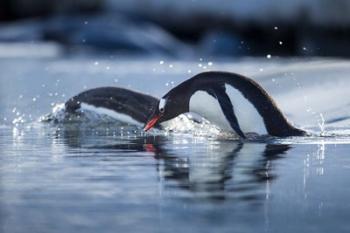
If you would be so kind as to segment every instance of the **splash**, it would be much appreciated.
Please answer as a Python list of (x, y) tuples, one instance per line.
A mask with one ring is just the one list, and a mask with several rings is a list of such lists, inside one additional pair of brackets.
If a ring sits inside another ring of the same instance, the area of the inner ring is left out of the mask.
[(236, 135), (231, 132), (224, 131), (204, 118), (194, 113), (186, 113), (181, 115), (163, 124), (165, 131), (175, 134), (185, 134), (192, 135), (198, 137), (218, 138), (225, 139), (239, 139)]
[[(96, 108), (82, 108), (73, 113), (67, 112), (64, 103), (59, 103), (52, 108), (52, 112), (41, 117), (39, 121), (44, 123), (57, 124), (63, 127), (75, 127), (72, 125), (76, 124), (81, 128), (93, 128), (96, 130), (100, 130), (104, 128), (108, 130), (114, 129), (118, 135), (149, 135), (149, 133), (144, 133), (142, 125), (138, 124), (133, 124), (129, 121), (123, 121), (112, 116), (105, 111), (100, 111)], [(204, 118), (194, 113), (185, 113), (187, 114), (182, 114), (171, 120), (162, 123), (163, 130), (152, 129), (150, 134), (155, 135), (162, 134), (182, 135), (220, 139), (239, 139), (236, 135), (231, 132), (224, 131)]]
[(323, 136), (326, 134), (325, 127), (325, 121), (324, 117), (322, 113), (319, 114), (320, 118), (318, 121), (318, 125), (320, 129), (320, 135)]

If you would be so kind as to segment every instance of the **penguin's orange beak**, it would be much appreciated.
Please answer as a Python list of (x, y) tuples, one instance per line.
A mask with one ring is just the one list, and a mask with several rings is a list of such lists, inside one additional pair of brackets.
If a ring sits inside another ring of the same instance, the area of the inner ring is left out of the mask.
[(146, 125), (145, 124), (144, 131), (147, 131), (153, 127), (158, 121), (161, 116), (162, 115), (155, 115), (152, 119), (151, 117), (151, 121), (150, 119)]

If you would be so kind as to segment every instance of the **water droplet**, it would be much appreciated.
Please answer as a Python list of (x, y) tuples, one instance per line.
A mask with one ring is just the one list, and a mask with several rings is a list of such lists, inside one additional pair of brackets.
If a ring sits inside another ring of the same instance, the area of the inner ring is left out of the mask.
[(36, 97), (33, 97), (32, 100), (34, 102), (36, 102), (37, 98), (36, 100)]
[(271, 59), (272, 55), (271, 57), (271, 54), (267, 54), (266, 58), (267, 56), (267, 59)]
[(208, 66), (212, 66), (214, 64), (212, 62), (208, 62)]
[(164, 65), (164, 61), (162, 60), (158, 63), (162, 65), (163, 63)]
[(279, 45), (282, 45), (284, 43), (281, 41), (279, 41)]

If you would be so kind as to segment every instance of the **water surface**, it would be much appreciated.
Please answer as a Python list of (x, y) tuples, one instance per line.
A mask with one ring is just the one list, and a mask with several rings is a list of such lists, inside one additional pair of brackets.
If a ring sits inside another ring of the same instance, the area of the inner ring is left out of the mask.
[[(246, 59), (233, 62), (215, 62), (210, 66), (207, 61), (185, 62), (150, 60), (126, 60), (94, 58), (63, 58), (39, 59), (1, 59), (0, 94), (0, 220), (1, 232), (125, 232), (344, 232), (349, 232), (350, 204), (349, 200), (350, 188), (349, 99), (348, 86), (349, 62), (338, 60), (276, 60)], [(228, 70), (251, 76), (264, 86), (272, 95), (292, 122), (313, 133), (310, 137), (248, 141), (240, 141), (207, 135), (156, 132), (145, 134), (133, 126), (121, 125), (115, 122), (89, 122), (66, 124), (48, 124), (37, 121), (40, 117), (52, 111), (53, 107), (85, 89), (101, 86), (120, 86), (139, 90), (159, 97), (174, 85), (196, 73), (207, 69)]]

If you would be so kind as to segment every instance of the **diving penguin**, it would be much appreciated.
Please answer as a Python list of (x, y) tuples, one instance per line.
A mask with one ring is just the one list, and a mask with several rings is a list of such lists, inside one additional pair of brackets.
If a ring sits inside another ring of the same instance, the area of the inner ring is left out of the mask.
[(284, 137), (293, 136), (301, 136), (306, 135), (306, 132), (291, 125), (271, 97), (258, 83), (251, 79), (236, 73), (212, 71), (198, 74), (175, 87), (162, 97), (155, 105), (147, 123), (143, 129), (147, 131), (157, 124), (174, 118), (182, 113), (193, 112), (200, 115), (223, 129), (229, 129), (244, 139), (247, 133), (253, 132), (261, 135), (268, 134), (272, 136)]

